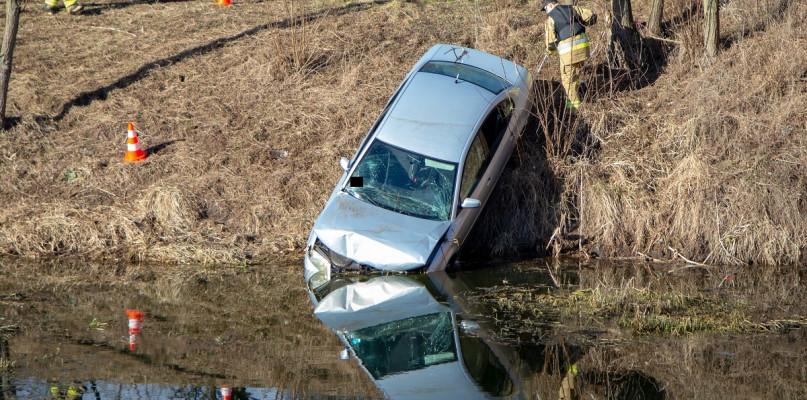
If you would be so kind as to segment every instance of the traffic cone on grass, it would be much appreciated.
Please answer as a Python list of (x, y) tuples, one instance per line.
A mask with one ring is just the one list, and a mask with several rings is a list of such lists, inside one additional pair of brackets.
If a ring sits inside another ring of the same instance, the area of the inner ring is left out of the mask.
[(135, 131), (132, 122), (128, 123), (127, 142), (127, 152), (124, 160), (127, 162), (138, 162), (146, 159), (147, 156), (145, 152), (141, 149), (136, 131)]
[(129, 345), (130, 351), (134, 351), (140, 331), (145, 314), (137, 310), (126, 310), (128, 318), (129, 336)]

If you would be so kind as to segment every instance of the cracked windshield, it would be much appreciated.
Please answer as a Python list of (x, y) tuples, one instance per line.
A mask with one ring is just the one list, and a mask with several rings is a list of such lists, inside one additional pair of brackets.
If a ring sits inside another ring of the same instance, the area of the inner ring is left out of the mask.
[(344, 190), (355, 197), (377, 206), (407, 215), (426, 219), (444, 221), (450, 218), (451, 206), (456, 170), (455, 164), (432, 159), (391, 146), (377, 139), (367, 151), (353, 173), (352, 178), (361, 178), (362, 185), (349, 185)]

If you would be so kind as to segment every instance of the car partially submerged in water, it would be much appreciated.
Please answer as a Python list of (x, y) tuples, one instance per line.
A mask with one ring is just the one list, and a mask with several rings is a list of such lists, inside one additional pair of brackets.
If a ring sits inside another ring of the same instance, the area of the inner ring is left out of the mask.
[(304, 264), (306, 281), (313, 290), (328, 282), (332, 272), (364, 269), (441, 271), (453, 261), (488, 199), (518, 139), (526, 125), (531, 105), (532, 76), (526, 69), (508, 60), (470, 48), (440, 44), (429, 49), (410, 71), (389, 100), (352, 159), (341, 158), (340, 164), (344, 172), (314, 225), (305, 250)]

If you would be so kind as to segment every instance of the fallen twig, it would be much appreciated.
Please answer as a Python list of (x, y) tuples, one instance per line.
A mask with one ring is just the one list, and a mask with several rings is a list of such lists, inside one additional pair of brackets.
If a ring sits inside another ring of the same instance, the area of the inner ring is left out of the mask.
[(665, 260), (656, 258), (648, 255), (644, 253), (640, 252), (637, 251), (636, 253), (640, 256), (647, 260), (654, 262), (662, 262), (667, 263), (665, 262), (670, 262), (670, 260)]
[(690, 260), (686, 258), (673, 248), (669, 246), (668, 245), (668, 249), (675, 255), (679, 257), (686, 262), (693, 265), (706, 268), (710, 267), (709, 265), (694, 261)]
[(130, 35), (134, 37), (136, 37), (136, 35), (132, 33), (120, 30), (120, 29), (109, 27), (105, 27), (91, 26), (91, 28), (99, 29), (104, 30), (109, 30), (118, 32)]
[(670, 42), (678, 44), (682, 44), (682, 41), (681, 41), (670, 39), (663, 38), (652, 35), (645, 35), (645, 37), (663, 41)]

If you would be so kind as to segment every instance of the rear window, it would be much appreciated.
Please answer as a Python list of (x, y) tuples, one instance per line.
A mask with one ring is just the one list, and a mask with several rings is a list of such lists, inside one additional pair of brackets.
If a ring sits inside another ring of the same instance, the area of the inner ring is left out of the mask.
[(461, 80), (477, 85), (495, 94), (499, 93), (510, 86), (508, 82), (500, 77), (487, 71), (469, 65), (445, 61), (429, 61), (421, 68), (419, 72), (427, 72), (442, 75)]

